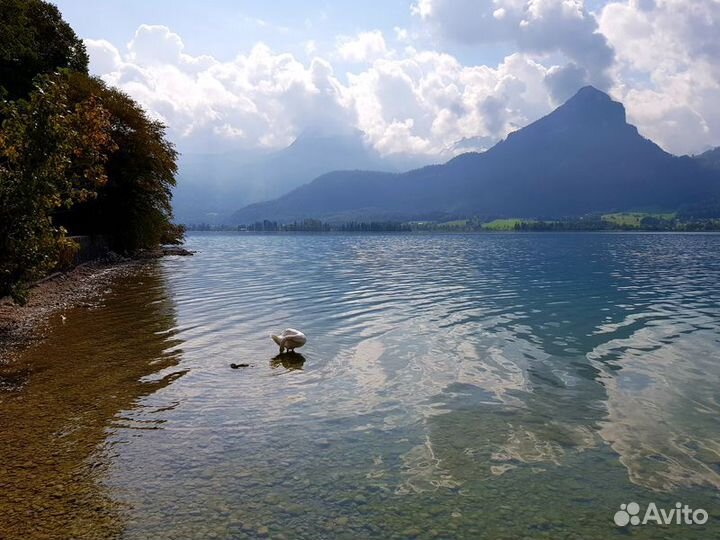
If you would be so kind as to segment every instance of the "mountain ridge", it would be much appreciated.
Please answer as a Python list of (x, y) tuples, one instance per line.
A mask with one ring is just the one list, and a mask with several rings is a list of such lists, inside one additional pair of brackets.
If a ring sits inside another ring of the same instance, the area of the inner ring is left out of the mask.
[(463, 217), (478, 215), (501, 217), (543, 217), (578, 216), (593, 212), (608, 212), (644, 208), (667, 209), (693, 202), (716, 193), (720, 187), (718, 175), (688, 156), (673, 156), (639, 134), (637, 128), (627, 122), (624, 106), (593, 87), (584, 87), (553, 112), (512, 133), (487, 151), (461, 154), (444, 164), (425, 167), (404, 173), (380, 176), (362, 171), (345, 171), (326, 174), (275, 200), (246, 207), (233, 215), (232, 223), (241, 224), (267, 219), (285, 222), (307, 218), (342, 220), (350, 216), (355, 219), (380, 215), (400, 219), (426, 219), (430, 216)]
[(211, 223), (231, 214), (241, 206), (278, 197), (304, 184), (325, 173), (350, 167), (373, 170), (400, 171), (413, 169), (423, 162), (411, 156), (396, 154), (384, 157), (365, 141), (364, 135), (359, 129), (342, 132), (326, 132), (318, 130), (307, 130), (300, 133), (292, 143), (284, 148), (259, 154), (238, 153), (181, 156), (180, 161), (180, 175), (174, 197), (174, 211), (179, 222)]

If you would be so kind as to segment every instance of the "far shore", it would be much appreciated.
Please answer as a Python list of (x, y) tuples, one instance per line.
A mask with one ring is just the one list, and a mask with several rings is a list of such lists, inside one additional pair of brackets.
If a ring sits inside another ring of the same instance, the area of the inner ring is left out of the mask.
[(412, 231), (341, 231), (334, 230), (326, 231), (316, 231), (306, 230), (290, 231), (286, 230), (278, 231), (267, 230), (266, 231), (219, 227), (211, 229), (198, 229), (188, 228), (186, 233), (232, 233), (252, 235), (377, 235), (393, 234), (414, 236), (433, 235), (514, 235), (545, 234), (634, 234), (638, 233), (647, 234), (715, 234), (720, 233), (720, 229), (690, 230), (627, 229), (586, 229), (564, 230), (434, 230), (424, 231), (420, 230)]

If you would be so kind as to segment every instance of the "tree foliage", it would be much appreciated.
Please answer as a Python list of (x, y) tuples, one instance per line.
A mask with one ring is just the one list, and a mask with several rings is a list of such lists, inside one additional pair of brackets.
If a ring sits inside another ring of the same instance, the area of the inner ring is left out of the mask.
[(115, 250), (126, 252), (152, 247), (160, 243), (176, 243), (181, 232), (171, 224), (172, 213), (171, 200), (177, 169), (176, 162), (177, 154), (173, 146), (165, 137), (164, 124), (149, 118), (142, 108), (127, 95), (106, 85), (101, 80), (73, 73), (69, 76), (71, 99), (80, 102), (95, 97), (109, 114), (111, 138), (114, 144), (107, 152), (106, 159), (107, 182), (97, 192), (97, 196), (58, 215), (59, 222), (79, 234), (106, 234)]
[(180, 243), (184, 230), (172, 223), (171, 198), (175, 181), (177, 152), (165, 136), (165, 126), (151, 118), (128, 96), (87, 75), (88, 58), (83, 44), (53, 5), (39, 0), (0, 0), (0, 296), (10, 293), (16, 300), (22, 300), (24, 288), (30, 282), (55, 269), (63, 258), (70, 259), (75, 247), (65, 234), (104, 234), (113, 248), (128, 253), (166, 243)]
[(33, 87), (33, 80), (38, 74), (51, 73), (64, 68), (77, 72), (88, 73), (88, 57), (84, 43), (63, 19), (57, 7), (41, 0), (0, 0), (0, 86), (4, 87), (10, 100), (28, 96)]
[(10, 293), (17, 299), (22, 299), (22, 285), (52, 269), (56, 263), (59, 250), (65, 245), (64, 230), (53, 222), (53, 213), (59, 208), (70, 208), (73, 204), (90, 199), (97, 188), (107, 181), (104, 164), (106, 153), (113, 148), (110, 132), (109, 115), (92, 96), (75, 104), (68, 101), (68, 82), (61, 76), (44, 76), (29, 99), (3, 103), (0, 110), (4, 119), (0, 133), (0, 295)]

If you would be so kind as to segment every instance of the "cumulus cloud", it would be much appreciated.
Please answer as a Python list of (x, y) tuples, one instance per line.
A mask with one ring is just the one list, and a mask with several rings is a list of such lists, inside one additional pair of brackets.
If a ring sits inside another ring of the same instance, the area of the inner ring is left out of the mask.
[(180, 36), (170, 31), (168, 27), (157, 25), (147, 25), (143, 24), (137, 30), (134, 37), (127, 45), (128, 51), (128, 59), (133, 62), (140, 63), (160, 64), (165, 63), (178, 63), (184, 46)]
[(232, 62), (219, 62), (208, 56), (191, 56), (184, 54), (182, 39), (165, 27), (142, 25), (124, 52), (103, 41), (86, 41), (93, 71), (107, 82), (122, 89), (134, 97), (154, 116), (169, 125), (171, 135), (182, 147), (204, 151), (244, 147), (275, 147), (288, 144), (299, 131), (319, 125), (330, 129), (355, 123), (354, 112), (348, 101), (347, 91), (337, 80), (329, 63), (317, 58), (305, 65), (289, 54), (276, 54), (263, 44), (258, 44), (247, 54), (238, 55)]
[[(181, 36), (162, 26), (142, 25), (123, 49), (103, 40), (86, 40), (93, 73), (130, 94), (169, 126), (171, 137), (186, 151), (215, 151), (288, 145), (302, 130), (317, 129), (327, 133), (356, 127), (366, 133), (367, 141), (382, 153), (405, 152), (444, 156), (476, 144), (482, 148), (542, 116), (588, 82), (609, 90), (627, 105), (629, 118), (649, 137), (674, 153), (697, 152), (720, 143), (720, 40), (720, 1), (706, 0), (689, 3), (679, 0), (617, 0), (590, 14), (580, 0), (417, 0), (412, 9), (419, 19), (447, 37), (466, 43), (493, 41), (513, 42), (516, 52), (509, 54), (496, 65), (464, 65), (453, 56), (439, 51), (414, 48), (418, 34), (396, 27), (394, 41), (402, 43), (402, 49), (391, 49), (380, 31), (362, 32), (353, 37), (340, 38), (325, 60), (314, 42), (305, 42), (301, 59), (259, 43), (230, 61), (186, 54)], [(335, 60), (351, 66), (351, 73), (336, 74)]]
[(573, 95), (575, 92), (585, 84), (587, 76), (586, 70), (571, 62), (564, 66), (554, 66), (548, 70), (545, 81), (555, 102), (563, 102)]
[[(525, 53), (543, 55), (561, 52), (570, 62), (565, 73), (577, 79), (582, 74), (581, 84), (592, 84), (602, 89), (608, 88), (612, 84), (607, 72), (613, 62), (613, 52), (606, 39), (599, 31), (595, 17), (586, 10), (582, 0), (418, 0), (412, 11), (424, 21), (430, 24), (441, 37), (467, 44), (498, 42), (512, 43)], [(558, 83), (557, 77), (548, 84)]]
[(616, 51), (617, 62), (614, 67), (615, 87), (612, 92), (626, 103), (630, 120), (638, 124), (645, 135), (657, 141), (665, 148), (676, 153), (692, 153), (720, 144), (720, 41), (720, 2), (713, 0), (687, 2), (683, 0), (631, 0), (608, 3), (599, 14), (599, 27)]
[(375, 30), (368, 32), (362, 32), (353, 38), (343, 38), (338, 48), (339, 55), (344, 60), (358, 63), (371, 61), (384, 56), (388, 52), (385, 40), (381, 31)]
[(106, 40), (95, 40), (89, 39), (84, 41), (89, 52), (90, 60), (89, 68), (92, 73), (101, 74), (111, 73), (117, 70), (122, 63), (121, 57), (116, 47)]
[(343, 41), (338, 49), (345, 59), (364, 62), (362, 69), (348, 75), (345, 84), (338, 79), (330, 62), (319, 57), (304, 62), (287, 53), (277, 53), (261, 43), (229, 62), (220, 62), (210, 57), (186, 55), (181, 37), (162, 26), (141, 26), (123, 51), (106, 41), (86, 41), (94, 73), (138, 99), (152, 115), (168, 124), (171, 135), (184, 150), (211, 151), (244, 147), (282, 147), (305, 129), (318, 129), (329, 132), (358, 128), (365, 132), (369, 142), (382, 153), (440, 154), (449, 151), (460, 139), (496, 140), (548, 111), (552, 103), (543, 82), (549, 70), (522, 54), (509, 55), (499, 66), (462, 66), (452, 55), (406, 48), (401, 55), (388, 49), (380, 32), (361, 33), (354, 39)]
[(367, 133), (378, 149), (385, 153), (403, 151), (418, 153), (441, 153), (462, 139), (477, 137), (497, 139), (535, 119), (549, 110), (551, 103), (543, 82), (547, 69), (521, 54), (514, 54), (508, 57), (497, 67), (479, 66), (468, 67), (462, 65), (452, 56), (435, 52), (417, 51), (402, 59), (377, 61), (369, 70), (349, 75), (349, 89), (358, 112), (358, 127)]

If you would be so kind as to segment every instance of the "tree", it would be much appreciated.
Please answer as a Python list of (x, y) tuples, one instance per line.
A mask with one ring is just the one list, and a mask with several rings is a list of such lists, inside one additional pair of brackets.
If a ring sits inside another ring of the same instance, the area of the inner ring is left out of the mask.
[(57, 7), (41, 0), (0, 0), (0, 98), (3, 93), (3, 86), (9, 100), (28, 97), (33, 88), (33, 81), (38, 74), (52, 73), (64, 68), (77, 72), (88, 73), (88, 57), (84, 43), (63, 19)]
[(165, 137), (165, 126), (160, 122), (150, 119), (142, 108), (123, 92), (109, 87), (100, 80), (77, 73), (68, 74), (70, 100), (79, 103), (92, 98), (96, 99), (109, 114), (112, 148), (106, 148), (107, 182), (98, 189), (97, 196), (58, 214), (58, 222), (77, 234), (106, 234), (114, 250), (130, 253), (139, 249), (155, 247), (160, 243), (179, 243), (184, 230), (172, 224), (171, 190), (175, 185), (177, 151)]
[(58, 208), (68, 208), (93, 197), (98, 187), (107, 181), (104, 165), (105, 157), (114, 146), (110, 137), (110, 116), (92, 96), (75, 103), (68, 102), (68, 82), (63, 76), (42, 76), (35, 91), (27, 99), (0, 103), (0, 117), (4, 118), (0, 132), (0, 295), (11, 294), (16, 300), (23, 301), (26, 284), (56, 267), (60, 250), (68, 245), (63, 228), (56, 225), (51, 218)]
[(75, 233), (107, 235), (112, 247), (125, 252), (181, 241), (184, 229), (171, 223), (171, 191), (175, 181), (177, 155), (172, 144), (166, 140), (164, 125), (148, 117), (141, 107), (128, 96), (87, 75), (88, 59), (83, 43), (63, 20), (56, 7), (40, 0), (0, 0), (0, 296), (10, 293), (17, 300), (22, 300), (26, 285), (57, 267), (61, 254), (72, 250), (73, 243), (65, 237), (67, 228)]

